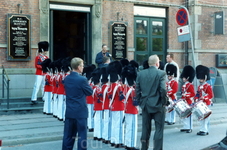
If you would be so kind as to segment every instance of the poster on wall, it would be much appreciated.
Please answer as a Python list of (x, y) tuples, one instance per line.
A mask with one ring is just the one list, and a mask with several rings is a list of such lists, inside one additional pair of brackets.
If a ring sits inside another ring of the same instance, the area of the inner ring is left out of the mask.
[(127, 27), (126, 23), (122, 22), (112, 22), (111, 25), (111, 37), (112, 41), (111, 39), (112, 44), (111, 42), (112, 57), (117, 60), (118, 59), (126, 58), (127, 48)]
[(31, 50), (30, 39), (30, 23), (31, 17), (30, 15), (18, 14), (7, 14), (7, 47), (8, 55), (7, 60), (12, 61), (27, 61), (31, 59), (31, 53), (30, 48)]

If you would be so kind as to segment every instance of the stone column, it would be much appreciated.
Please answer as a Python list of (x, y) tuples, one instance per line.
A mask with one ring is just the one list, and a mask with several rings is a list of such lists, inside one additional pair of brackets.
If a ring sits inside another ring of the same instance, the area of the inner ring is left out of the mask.
[(92, 35), (91, 33), (92, 39), (92, 63), (95, 63), (95, 58), (97, 53), (101, 51), (102, 41), (102, 0), (95, 0), (95, 4), (92, 7)]
[[(194, 49), (195, 49), (194, 53), (195, 61), (196, 65), (200, 64), (201, 62), (198, 58), (198, 54), (197, 50), (200, 50), (201, 48), (201, 40), (199, 38), (199, 31), (201, 31), (201, 23), (198, 23), (199, 18), (200, 14), (201, 16), (202, 10), (201, 6), (198, 6), (197, 4), (197, 0), (190, 2), (191, 10), (189, 13), (190, 13), (190, 17), (191, 23), (192, 33), (191, 33), (193, 37)], [(190, 52), (189, 56), (189, 60), (192, 60), (192, 55)]]
[(40, 41), (49, 41), (49, 0), (39, 0), (39, 4), (40, 16)]

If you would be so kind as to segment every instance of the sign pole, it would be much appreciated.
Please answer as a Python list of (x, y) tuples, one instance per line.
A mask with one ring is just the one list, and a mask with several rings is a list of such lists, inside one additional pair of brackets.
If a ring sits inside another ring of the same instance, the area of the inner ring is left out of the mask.
[(194, 45), (192, 33), (191, 28), (191, 24), (190, 20), (189, 13), (186, 7), (182, 6), (179, 7), (182, 8), (186, 10), (188, 18), (188, 25), (190, 34), (191, 44), (192, 52), (193, 62), (193, 66), (195, 69), (196, 66), (194, 52)]
[[(186, 10), (188, 18), (188, 25), (190, 34), (191, 42), (192, 54), (193, 64), (194, 70), (196, 67), (196, 65), (194, 53), (194, 45), (192, 33), (191, 28), (191, 24), (188, 10), (186, 7), (182, 6), (179, 7), (182, 8)], [(195, 90), (197, 90), (197, 83), (196, 80), (194, 83), (196, 84), (194, 84), (196, 88)]]

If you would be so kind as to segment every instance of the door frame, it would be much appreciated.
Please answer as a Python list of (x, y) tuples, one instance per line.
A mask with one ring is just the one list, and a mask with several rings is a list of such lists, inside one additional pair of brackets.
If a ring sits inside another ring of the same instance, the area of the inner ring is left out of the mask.
[(86, 64), (91, 64), (92, 62), (92, 35), (91, 37), (92, 30), (91, 25), (92, 27), (91, 21), (92, 23), (91, 16), (91, 11), (87, 12), (85, 11), (69, 10), (54, 9), (50, 9), (50, 13), (49, 17), (50, 23), (50, 33), (49, 37), (50, 41), (50, 46), (49, 48), (50, 52), (50, 56), (49, 56), (52, 61), (53, 59), (53, 52), (54, 54), (53, 45), (53, 18), (53, 11), (66, 11), (75, 12), (86, 13), (86, 20), (85, 28), (86, 28), (84, 32), (85, 35), (84, 36), (85, 40), (84, 45), (84, 52), (85, 50), (84, 58), (83, 58)]
[[(135, 49), (134, 58), (137, 62), (137, 55), (140, 54), (149, 56), (155, 54), (160, 55), (164, 56), (163, 57), (159, 59), (163, 62), (166, 62), (165, 57), (167, 53), (167, 27), (166, 18), (151, 17), (135, 16), (134, 17), (134, 45)], [(146, 20), (148, 25), (147, 26), (147, 34), (137, 34), (136, 31), (137, 27), (136, 26), (136, 20)], [(152, 35), (152, 21), (159, 21), (163, 22), (162, 31), (163, 29), (163, 34), (161, 35)], [(137, 37), (143, 37), (147, 38), (147, 50), (145, 51), (138, 51), (136, 50), (137, 46)], [(162, 52), (154, 51), (153, 52), (152, 43), (153, 45), (152, 40), (154, 38), (163, 38), (162, 48), (163, 50)], [(141, 63), (140, 65), (142, 65)]]

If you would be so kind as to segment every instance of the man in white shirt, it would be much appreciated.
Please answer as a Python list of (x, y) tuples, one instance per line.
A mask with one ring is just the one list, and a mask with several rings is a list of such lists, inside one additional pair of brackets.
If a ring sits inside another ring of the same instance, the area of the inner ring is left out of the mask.
[(166, 68), (167, 64), (172, 64), (176, 66), (177, 68), (177, 75), (176, 80), (178, 83), (180, 74), (178, 64), (172, 59), (174, 59), (174, 55), (173, 54), (169, 54), (166, 56), (166, 60), (167, 62), (164, 67), (164, 71), (166, 71)]

